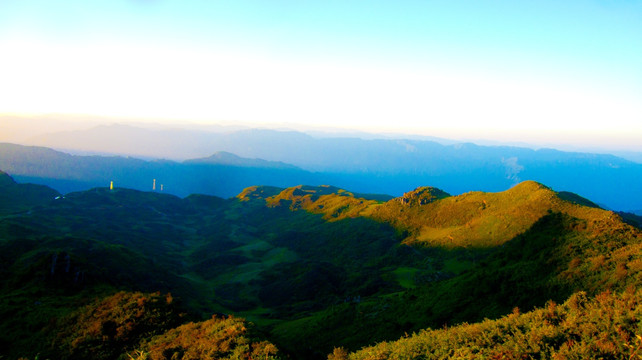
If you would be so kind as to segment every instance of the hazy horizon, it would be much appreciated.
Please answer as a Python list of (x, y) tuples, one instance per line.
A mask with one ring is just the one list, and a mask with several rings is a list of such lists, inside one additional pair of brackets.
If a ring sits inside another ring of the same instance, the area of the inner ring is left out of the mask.
[(642, 32), (642, 3), (629, 1), (581, 1), (532, 3), (407, 1), (395, 2), (371, 1), (315, 3), (242, 1), (230, 3), (180, 1), (116, 1), (97, 5), (79, 1), (8, 1), (0, 3), (0, 45), (8, 55), (0, 58), (0, 114), (41, 117), (48, 114), (74, 118), (126, 119), (134, 122), (201, 126), (210, 124), (317, 129), (329, 128), (374, 133), (408, 134), (458, 140), (532, 144), (567, 149), (642, 152), (642, 47), (636, 45)]
[[(598, 144), (585, 144), (560, 141), (525, 141), (476, 137), (444, 137), (397, 131), (378, 132), (345, 127), (313, 126), (294, 123), (269, 124), (237, 122), (221, 122), (165, 121), (154, 119), (136, 119), (60, 114), (32, 115), (33, 116), (0, 114), (0, 142), (14, 143), (24, 145), (40, 145), (37, 139), (43, 136), (56, 136), (61, 133), (89, 130), (101, 126), (121, 125), (150, 130), (168, 130), (175, 129), (210, 132), (231, 132), (250, 129), (265, 129), (279, 131), (295, 131), (304, 133), (317, 138), (332, 137), (336, 138), (351, 137), (367, 140), (376, 139), (402, 139), (435, 141), (445, 145), (461, 143), (472, 143), (484, 146), (512, 146), (537, 150), (548, 148), (564, 151), (615, 155), (642, 164), (642, 149), (633, 148), (629, 150), (615, 146), (605, 146)], [(81, 154), (109, 154), (91, 149), (76, 149), (72, 146), (68, 148), (54, 147), (59, 150)], [(136, 155), (123, 150), (113, 154)], [(202, 156), (212, 155), (203, 153)]]

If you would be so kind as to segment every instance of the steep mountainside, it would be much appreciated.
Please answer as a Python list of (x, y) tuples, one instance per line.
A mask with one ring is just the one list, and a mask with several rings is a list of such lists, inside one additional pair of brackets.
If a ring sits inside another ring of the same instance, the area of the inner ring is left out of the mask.
[[(249, 187), (230, 200), (204, 195), (192, 195), (182, 199), (172, 195), (119, 188), (96, 188), (33, 204), (26, 212), (13, 196), (9, 210), (0, 216), (0, 355), (13, 359), (21, 356), (72, 359), (95, 353), (108, 360), (126, 354), (149, 358), (228, 356), (275, 357), (278, 350), (291, 358), (322, 359), (336, 347), (335, 356), (359, 358), (411, 357), (423, 350), (438, 354), (444, 341), (452, 341), (446, 331), (428, 330), (398, 343), (384, 343), (360, 353), (346, 354), (381, 341), (391, 341), (420, 330), (493, 319), (474, 328), (458, 327), (459, 340), (474, 333), (492, 337), (478, 346), (525, 344), (524, 349), (512, 347), (510, 356), (550, 356), (562, 351), (568, 339), (577, 342), (586, 355), (607, 347), (606, 342), (593, 349), (585, 343), (592, 333), (579, 323), (552, 323), (560, 340), (525, 342), (515, 337), (518, 329), (525, 337), (541, 334), (544, 319), (575, 319), (583, 313), (595, 317), (611, 303), (624, 313), (635, 312), (636, 291), (622, 292), (642, 285), (642, 231), (626, 223), (616, 213), (589, 206), (593, 203), (574, 194), (559, 193), (529, 180), (500, 193), (472, 192), (453, 197), (438, 188), (421, 187), (393, 200), (384, 196), (362, 195), (331, 186)], [(637, 322), (616, 320), (618, 338), (610, 338), (616, 353), (623, 355), (625, 334), (634, 347)], [(456, 347), (461, 354), (500, 354), (486, 348), (474, 350), (469, 340), (461, 340)], [(18, 185), (5, 175), (1, 177), (0, 196), (8, 197)], [(563, 307), (530, 311), (551, 301), (565, 303)], [(518, 328), (509, 334), (499, 332), (507, 322)], [(251, 320), (254, 325), (221, 314), (234, 314)], [(504, 317), (518, 307), (521, 314)], [(579, 301), (586, 310), (573, 308)], [(566, 329), (581, 329), (574, 335)]]

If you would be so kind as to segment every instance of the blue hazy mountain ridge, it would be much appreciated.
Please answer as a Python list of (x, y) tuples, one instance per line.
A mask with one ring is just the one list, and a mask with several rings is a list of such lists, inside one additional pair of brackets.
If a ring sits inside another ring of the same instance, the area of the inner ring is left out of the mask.
[(212, 164), (219, 165), (225, 165), (249, 167), (266, 168), (294, 169), (298, 169), (296, 166), (281, 162), (269, 161), (261, 159), (251, 159), (243, 158), (231, 153), (223, 151), (219, 151), (209, 157), (196, 159), (187, 160), (182, 163), (187, 164), (199, 164), (208, 165)]
[[(367, 139), (344, 137), (314, 137), (301, 132), (258, 129), (212, 132), (192, 130), (143, 129), (127, 125), (111, 125), (80, 131), (52, 134), (32, 140), (41, 145), (61, 149), (69, 149), (155, 158), (183, 159), (187, 156), (201, 158), (223, 151), (244, 158), (256, 158), (293, 165), (300, 168), (304, 178), (295, 176), (280, 182), (279, 186), (330, 184), (361, 193), (382, 193), (397, 196), (411, 188), (428, 185), (439, 187), (453, 195), (474, 190), (489, 191), (502, 191), (523, 180), (533, 180), (548, 184), (559, 191), (570, 191), (592, 199), (603, 206), (618, 210), (640, 209), (642, 205), (642, 191), (638, 179), (642, 178), (642, 165), (611, 155), (567, 152), (550, 149), (533, 149), (511, 146), (482, 146), (469, 143), (445, 145), (435, 141), (399, 139)], [(205, 193), (221, 196), (231, 196), (235, 194), (206, 189)], [(272, 182), (249, 185), (278, 185)], [(305, 179), (309, 182), (294, 182)]]
[(135, 158), (118, 156), (88, 156), (72, 155), (47, 148), (0, 143), (0, 169), (5, 169), (16, 181), (47, 185), (63, 193), (85, 190), (95, 187), (107, 187), (112, 180), (115, 186), (143, 190), (152, 190), (154, 178), (159, 192), (162, 184), (165, 192), (180, 196), (185, 196), (196, 193), (231, 197), (239, 193), (243, 188), (257, 184), (271, 184), (284, 187), (293, 181), (300, 183), (313, 182), (312, 174), (292, 166), (255, 159), (243, 159), (230, 154), (218, 154), (205, 160), (199, 159), (182, 163), (168, 160), (157, 160), (147, 161)]

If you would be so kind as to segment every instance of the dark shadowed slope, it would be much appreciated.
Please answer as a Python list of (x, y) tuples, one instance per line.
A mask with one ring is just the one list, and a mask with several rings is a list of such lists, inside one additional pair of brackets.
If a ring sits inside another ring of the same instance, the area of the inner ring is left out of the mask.
[(25, 211), (35, 206), (47, 204), (61, 195), (58, 192), (46, 186), (30, 184), (18, 184), (6, 173), (0, 171), (0, 215), (6, 214), (14, 212)]

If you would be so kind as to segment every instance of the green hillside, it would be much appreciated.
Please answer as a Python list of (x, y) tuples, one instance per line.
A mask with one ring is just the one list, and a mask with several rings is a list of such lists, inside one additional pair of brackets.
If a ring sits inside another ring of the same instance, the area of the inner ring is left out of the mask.
[(30, 184), (18, 184), (8, 175), (0, 170), (0, 215), (29, 210), (32, 207), (45, 204), (60, 196), (58, 192), (45, 186)]
[[(569, 197), (568, 192), (561, 197), (549, 188), (532, 181), (525, 181), (504, 192), (495, 193), (473, 192), (451, 197), (437, 189), (431, 192), (438, 192), (427, 201), (425, 197), (419, 198), (416, 192), (407, 193), (404, 197), (388, 202), (374, 211), (371, 217), (394, 224), (398, 228), (406, 230), (409, 234), (404, 242), (426, 246), (457, 247), (493, 247), (501, 245), (527, 230), (543, 216), (552, 211), (564, 213), (581, 218), (602, 217), (605, 213), (599, 209), (582, 206), (574, 201), (563, 200)], [(575, 195), (574, 200), (580, 197)]]
[(327, 359), (373, 360), (394, 359), (557, 359), (636, 359), (642, 357), (642, 339), (640, 333), (639, 319), (642, 314), (641, 291), (631, 289), (621, 293), (604, 292), (594, 297), (589, 297), (583, 292), (575, 293), (560, 305), (550, 301), (540, 308), (522, 314), (517, 307), (509, 314), (497, 320), (486, 320), (476, 323), (443, 328), (435, 330), (429, 329), (423, 330), (393, 342), (383, 342), (350, 354), (343, 348), (335, 348)]
[[(99, 188), (58, 197), (0, 176), (0, 196), (7, 211), (0, 214), (0, 357), (86, 358), (91, 354), (101, 354), (99, 358), (269, 358), (280, 356), (301, 359), (322, 359), (334, 351), (334, 358), (438, 358), (456, 355), (517, 358), (527, 356), (548, 358), (574, 349), (581, 353), (624, 357), (637, 342), (636, 304), (642, 269), (642, 231), (577, 195), (552, 190), (530, 180), (501, 193), (472, 192), (454, 197), (436, 188), (421, 187), (398, 198), (357, 194), (331, 186), (281, 188), (253, 186), (230, 199), (195, 194), (184, 198), (153, 192)], [(591, 330), (578, 321), (607, 312), (606, 303), (625, 318), (599, 322)], [(608, 339), (597, 345), (588, 342), (596, 328), (613, 325)]]
[[(510, 313), (515, 306), (527, 312), (551, 299), (561, 303), (575, 291), (586, 290), (591, 297), (605, 290), (622, 291), (629, 286), (638, 287), (640, 283), (640, 263), (642, 256), (639, 240), (642, 236), (640, 231), (622, 223), (616, 218), (590, 222), (559, 213), (552, 213), (545, 216), (526, 232), (513, 239), (458, 276), (428, 283), (392, 296), (373, 298), (357, 303), (334, 308), (299, 320), (296, 326), (298, 332), (305, 331), (304, 337), (317, 340), (316, 347), (331, 350), (331, 346), (340, 346), (355, 350), (366, 344), (402, 336), (427, 327), (440, 328), (466, 322), (476, 322), (488, 318), (495, 318)], [(287, 340), (293, 330), (289, 323), (275, 329), (275, 339)], [(314, 338), (318, 333), (331, 334), (323, 338)]]

